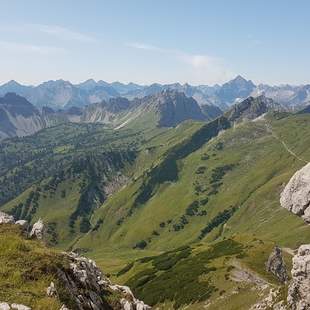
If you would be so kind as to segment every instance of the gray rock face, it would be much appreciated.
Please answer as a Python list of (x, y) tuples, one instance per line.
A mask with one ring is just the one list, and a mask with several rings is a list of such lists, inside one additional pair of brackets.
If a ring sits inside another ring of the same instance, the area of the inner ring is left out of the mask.
[(310, 207), (309, 209), (310, 201), (310, 163), (309, 163), (294, 174), (284, 189), (281, 194), (280, 199), (281, 206), (287, 209), (291, 212), (302, 217), (306, 222), (310, 223)]
[(276, 246), (270, 255), (266, 264), (266, 269), (269, 273), (270, 272), (276, 276), (279, 280), (280, 281), (284, 283), (288, 280), (288, 277), (286, 268), (282, 255), (282, 249), (277, 246)]
[(310, 309), (310, 244), (306, 245), (299, 246), (298, 253), (293, 258), (293, 267), (291, 272), (292, 274), (292, 281), (288, 289), (288, 293), (287, 302), (289, 306), (289, 309), (296, 310), (303, 310)]
[(271, 99), (262, 95), (256, 98), (250, 97), (236, 104), (229, 110), (224, 115), (232, 122), (239, 123), (245, 121), (253, 120), (270, 111), (278, 111), (282, 109), (281, 106), (276, 103)]
[(110, 309), (110, 306), (105, 299), (108, 292), (115, 292), (122, 296), (118, 302), (118, 306), (117, 309), (148, 310), (150, 307), (134, 297), (134, 296), (129, 288), (125, 286), (113, 285), (108, 278), (103, 275), (103, 274), (93, 261), (84, 257), (81, 257), (74, 253), (63, 253), (70, 262), (70, 266), (68, 270), (59, 270), (59, 275), (67, 290), (71, 297), (76, 303), (78, 310), (91, 310)]
[(0, 224), (13, 224), (15, 223), (14, 218), (14, 217), (5, 213), (0, 211)]
[(40, 240), (43, 239), (44, 231), (44, 224), (42, 220), (40, 218), (33, 226), (31, 232), (30, 231), (30, 236), (31, 238), (35, 237)]

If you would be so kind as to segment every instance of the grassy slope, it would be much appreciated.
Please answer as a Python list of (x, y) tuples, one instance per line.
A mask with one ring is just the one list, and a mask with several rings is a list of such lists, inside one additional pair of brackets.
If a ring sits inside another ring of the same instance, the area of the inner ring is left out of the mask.
[[(151, 176), (154, 170), (180, 142), (184, 141), (201, 128), (201, 124), (188, 122), (172, 130), (145, 132), (145, 137), (136, 163), (132, 168), (133, 182), (108, 199), (106, 203), (96, 211), (91, 220), (93, 225), (100, 219), (104, 220), (98, 230), (88, 234), (79, 240), (75, 247), (89, 250), (88, 255), (93, 257), (108, 271), (115, 272), (128, 263), (144, 256), (157, 255), (165, 251), (190, 243), (194, 249), (191, 254), (191, 258), (195, 251), (203, 253), (208, 249), (210, 243), (228, 238), (234, 238), (244, 246), (247, 257), (241, 262), (265, 278), (264, 264), (275, 242), (293, 249), (310, 238), (310, 231), (303, 221), (280, 207), (279, 194), (283, 186), (297, 169), (305, 164), (287, 152), (280, 140), (274, 137), (266, 127), (266, 122), (260, 121), (243, 124), (225, 131), (187, 156), (177, 160), (178, 177), (176, 181), (162, 183), (155, 187), (154, 195), (144, 203), (135, 208), (129, 217), (128, 212), (133, 206), (143, 183)], [(299, 156), (306, 160), (310, 160), (310, 151), (307, 146), (310, 142), (310, 118), (307, 114), (278, 119), (268, 116), (268, 120), (277, 136), (282, 140)], [(231, 283), (225, 279), (226, 270), (230, 265), (224, 255), (209, 263), (219, 265), (211, 281), (218, 290), (212, 291), (211, 298), (213, 305), (212, 309), (226, 309), (225, 299), (219, 298), (220, 291), (232, 292), (235, 282)], [(200, 248), (197, 244), (200, 233), (219, 213), (233, 206), (238, 209), (227, 222), (219, 225), (206, 235)], [(135, 288), (134, 277), (152, 266), (150, 262), (145, 263), (137, 262), (132, 269), (120, 277), (118, 281), (132, 283), (139, 298), (148, 295)], [(259, 297), (248, 288), (228, 298), (233, 309), (239, 309), (245, 296), (250, 305)], [(59, 202), (59, 210), (62, 211), (60, 199), (44, 203), (40, 216), (53, 218), (58, 221), (57, 214), (49, 211), (53, 203)], [(199, 205), (199, 211), (207, 211), (201, 215), (186, 215), (189, 206), (196, 201), (201, 202), (207, 198), (209, 202)], [(147, 244), (144, 250), (132, 249), (140, 240), (145, 240)], [(168, 272), (171, 278), (175, 277), (178, 271), (173, 268)], [(218, 175), (219, 168), (230, 167), (223, 175)], [(168, 309), (174, 301), (168, 300), (164, 308)], [(257, 243), (257, 239), (263, 239), (263, 245)], [(212, 194), (212, 188), (217, 189), (218, 193)], [(176, 230), (174, 225), (181, 225), (181, 229)], [(253, 246), (253, 252), (249, 250), (248, 246)], [(145, 287), (152, 286), (152, 280)], [(186, 223), (181, 223), (185, 216)], [(202, 305), (198, 303), (197, 310)]]
[(48, 309), (60, 309), (61, 305), (59, 301), (54, 298), (50, 298), (46, 296), (46, 289), (49, 285), (51, 281), (58, 283), (52, 268), (61, 263), (55, 252), (48, 250), (42, 245), (35, 241), (26, 240), (21, 236), (19, 227), (10, 225), (0, 225), (0, 299), (2, 302), (17, 303), (23, 304), (39, 310)]
[[(94, 219), (103, 218), (104, 223), (97, 232), (89, 233), (78, 242), (79, 247), (87, 246), (93, 250), (87, 254), (95, 257), (104, 268), (113, 272), (119, 271), (121, 267), (144, 256), (157, 255), (172, 248), (177, 248), (185, 244), (191, 244), (195, 249), (200, 231), (221, 211), (236, 205), (237, 210), (225, 224), (220, 225), (207, 234), (199, 251), (203, 251), (211, 244), (227, 238), (234, 238), (244, 246), (245, 257), (241, 259), (241, 264), (253, 271), (274, 285), (280, 285), (265, 272), (265, 263), (275, 243), (285, 247), (295, 248), (310, 239), (310, 230), (300, 218), (281, 208), (279, 201), (279, 195), (283, 186), (287, 182), (294, 172), (305, 164), (294, 157), (283, 147), (282, 141), (300, 157), (306, 160), (310, 160), (310, 151), (307, 146), (310, 145), (310, 118), (307, 114), (279, 119), (269, 116), (267, 120), (280, 140), (276, 139), (266, 127), (266, 121), (246, 123), (226, 131), (188, 156), (178, 161), (179, 179), (175, 182), (166, 182), (157, 189), (156, 194), (119, 225), (115, 222), (120, 219), (133, 204), (142, 182), (140, 178), (109, 199), (95, 214)], [(258, 300), (259, 296), (251, 290), (252, 284), (240, 283), (238, 294), (233, 293), (236, 283), (225, 278), (226, 270), (232, 268), (229, 260), (225, 256), (210, 263), (219, 265), (212, 277), (205, 276), (218, 289), (213, 291), (208, 301), (212, 303), (211, 309), (248, 309), (249, 305)], [(156, 276), (155, 280), (145, 281), (144, 274), (153, 266), (148, 262), (137, 261), (132, 268), (117, 280), (132, 285), (138, 297), (148, 300), (150, 294), (148, 290), (157, 286), (165, 288), (165, 280)], [(208, 203), (199, 209), (207, 211), (207, 216), (186, 216), (188, 222), (183, 229), (176, 231), (172, 227), (186, 213), (186, 209), (193, 201), (200, 200), (209, 197)], [(235, 165), (221, 179), (222, 184), (215, 195), (209, 195), (212, 188), (211, 180), (214, 169), (227, 165)], [(158, 293), (166, 297), (166, 302), (159, 304), (164, 309), (170, 309), (174, 303), (166, 293), (167, 288)], [(147, 245), (144, 250), (131, 249), (139, 240), (147, 240)], [(176, 280), (178, 271), (174, 266), (169, 272), (169, 277)], [(199, 309), (206, 304), (206, 300), (191, 306), (191, 309)], [(200, 166), (206, 167), (203, 173), (195, 173)], [(291, 258), (284, 254), (289, 266)], [(144, 292), (139, 287), (140, 280), (143, 284)], [(220, 291), (224, 291), (225, 297), (220, 298)], [(197, 184), (201, 187), (197, 193)], [(160, 226), (165, 221), (165, 227)], [(204, 273), (203, 267), (199, 272)], [(171, 224), (166, 223), (171, 219)], [(155, 230), (159, 235), (154, 235)]]
[[(65, 180), (58, 185), (56, 191), (52, 194), (51, 192), (42, 190), (38, 203), (39, 207), (33, 217), (31, 223), (32, 224), (40, 218), (42, 218), (46, 224), (51, 223), (56, 223), (57, 242), (56, 246), (63, 249), (68, 248), (73, 241), (81, 235), (79, 234), (70, 234), (69, 218), (76, 208), (80, 197), (79, 190), (79, 180), (76, 181), (72, 180)], [(19, 196), (5, 205), (2, 210), (5, 212), (9, 212), (12, 208), (22, 202), (25, 203), (30, 191), (35, 189), (37, 187), (34, 186), (24, 192)], [(64, 189), (66, 193), (65, 199), (60, 195)]]
[[(117, 247), (116, 252), (122, 247), (126, 252), (141, 240), (149, 241), (145, 251), (161, 251), (180, 246), (187, 243), (196, 241), (202, 228), (221, 211), (232, 206), (237, 206), (238, 210), (225, 226), (223, 236), (229, 236), (239, 232), (250, 234), (256, 234), (260, 237), (272, 240), (286, 246), (295, 247), (310, 237), (310, 231), (300, 218), (292, 215), (280, 207), (279, 200), (279, 194), (283, 183), (287, 181), (294, 172), (304, 165), (284, 149), (283, 145), (268, 132), (264, 122), (252, 122), (227, 131), (211, 141), (198, 150), (178, 162), (179, 178), (177, 182), (168, 182), (161, 184), (155, 195), (144, 204), (135, 210), (131, 216), (126, 217), (127, 211), (132, 205), (143, 180), (139, 178), (134, 182), (109, 199), (96, 213), (93, 220), (102, 218), (104, 223), (97, 232), (90, 233), (79, 241), (79, 245), (94, 249), (95, 254), (103, 251), (104, 247)], [(300, 155), (306, 159), (310, 157), (308, 147), (310, 138), (309, 129), (309, 116), (292, 116), (281, 120), (271, 120), (274, 130)], [(186, 208), (195, 200), (200, 200), (207, 197), (210, 201), (200, 209), (207, 211), (207, 216), (187, 216), (188, 224), (176, 232), (173, 227), (186, 212)], [(227, 165), (235, 165), (221, 180), (222, 184), (215, 195), (210, 195), (211, 184), (210, 180), (215, 168)], [(218, 228), (207, 235), (208, 241), (218, 237)], [(194, 173), (200, 165), (206, 167), (205, 173), (200, 174)], [(199, 194), (194, 188), (197, 184), (201, 186)], [(116, 224), (119, 219), (124, 217), (124, 221), (120, 225)], [(204, 154), (208, 154), (209, 159), (203, 160)], [(164, 222), (166, 227), (159, 227)], [(297, 134), (299, 139), (293, 139)], [(155, 230), (159, 235), (154, 235)], [(170, 219), (171, 223), (167, 224)]]
[[(79, 231), (79, 221), (75, 225), (75, 233), (70, 233), (69, 218), (77, 207), (80, 197), (80, 187), (83, 178), (82, 174), (80, 178), (65, 177), (56, 187), (45, 189), (45, 185), (50, 181), (50, 177), (38, 182), (1, 207), (2, 211), (9, 212), (20, 203), (24, 204), (32, 191), (38, 190), (40, 194), (38, 201), (38, 206), (32, 217), (31, 224), (40, 218), (44, 219), (46, 224), (56, 224), (54, 229), (56, 233), (58, 242), (54, 245), (59, 248), (66, 249), (70, 248), (82, 235)], [(107, 148), (116, 149), (120, 148), (125, 149), (125, 144), (141, 143), (140, 148), (139, 158), (133, 166), (125, 166), (123, 173), (130, 176), (139, 176), (151, 163), (168, 149), (180, 141), (179, 137), (182, 133), (186, 137), (196, 129), (202, 125), (198, 123), (184, 122), (182, 125), (170, 130), (163, 128), (148, 129), (143, 132), (143, 137), (136, 134), (140, 129), (138, 122), (137, 127), (128, 132), (128, 130), (120, 130), (114, 133), (115, 137), (111, 137), (112, 135), (110, 131), (105, 130), (100, 127), (92, 132), (86, 138), (90, 141), (85, 144), (91, 144), (91, 148), (87, 148), (85, 151), (99, 153)], [(81, 152), (69, 147), (66, 139), (61, 138), (53, 148), (54, 152), (63, 156), (69, 156)], [(38, 139), (34, 147), (40, 150), (43, 144), (53, 145), (53, 139), (55, 132), (58, 132), (57, 128), (50, 128), (51, 141), (47, 142), (47, 132), (43, 131), (39, 134)], [(76, 128), (77, 137), (70, 137), (75, 141), (80, 141), (80, 133), (83, 137), (85, 128), (82, 126)], [(108, 141), (108, 144), (99, 144), (96, 149), (91, 142), (91, 138), (103, 142)], [(69, 125), (65, 130), (68, 131), (68, 136), (72, 135), (72, 129)], [(20, 141), (16, 146), (20, 148), (23, 143), (29, 143)], [(164, 137), (165, 144), (158, 138)], [(65, 197), (61, 196), (65, 190)], [(49, 160), (53, 161), (53, 157)], [(9, 145), (10, 149), (13, 146)], [(97, 224), (94, 221), (93, 225)]]
[[(228, 239), (210, 244), (204, 242), (165, 253), (158, 256), (144, 258), (136, 260), (117, 274), (117, 280), (125, 283), (131, 287), (136, 294), (152, 305), (157, 305), (158, 309), (186, 308), (186, 305), (191, 304), (190, 309), (201, 309), (210, 304), (209, 309), (242, 309), (246, 310), (268, 292), (270, 287), (285, 289), (274, 277), (265, 271), (265, 263), (274, 245), (272, 242), (265, 242), (256, 238), (243, 237)], [(256, 270), (250, 272), (269, 285), (268, 289), (253, 290), (253, 282), (237, 282), (233, 280), (235, 273), (240, 268), (247, 270)]]

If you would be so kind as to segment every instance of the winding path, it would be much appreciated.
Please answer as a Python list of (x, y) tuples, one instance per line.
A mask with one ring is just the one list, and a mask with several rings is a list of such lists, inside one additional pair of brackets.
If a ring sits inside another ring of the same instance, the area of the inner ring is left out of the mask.
[(287, 146), (287, 144), (276, 135), (273, 130), (271, 124), (266, 122), (266, 127), (268, 132), (270, 132), (272, 136), (280, 142), (288, 153), (289, 153), (293, 156), (300, 161), (304, 163), (308, 163), (309, 162), (305, 160), (300, 157)]

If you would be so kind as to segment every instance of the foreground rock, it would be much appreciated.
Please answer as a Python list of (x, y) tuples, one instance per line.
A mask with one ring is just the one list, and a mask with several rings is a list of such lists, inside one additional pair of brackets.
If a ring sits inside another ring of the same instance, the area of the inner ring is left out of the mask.
[(15, 223), (14, 218), (14, 217), (5, 213), (0, 211), (0, 224), (13, 224)]
[(281, 247), (280, 249), (277, 245), (271, 253), (266, 264), (266, 270), (274, 275), (283, 283), (287, 281), (288, 277), (286, 267), (283, 259)]
[(309, 209), (310, 201), (310, 163), (309, 163), (294, 174), (284, 189), (281, 194), (280, 199), (281, 206), (287, 209), (293, 213), (302, 217), (306, 222), (310, 223), (310, 207)]
[[(110, 280), (105, 276), (103, 274), (93, 261), (84, 257), (81, 257), (74, 253), (62, 253), (70, 262), (69, 269), (59, 270), (59, 276), (72, 300), (76, 303), (76, 309), (83, 310), (112, 309), (138, 310), (147, 310), (151, 308), (139, 300), (135, 298), (129, 287), (116, 285), (112, 284)], [(108, 297), (114, 295), (120, 296), (118, 298), (113, 300), (112, 305), (110, 300), (108, 303)]]
[(30, 238), (36, 237), (36, 238), (40, 240), (43, 239), (44, 231), (44, 224), (42, 220), (43, 219), (39, 219), (36, 223), (35, 222), (30, 233)]
[(288, 291), (287, 304), (288, 302), (289, 309), (296, 310), (301, 310), (310, 309), (310, 245), (303, 245), (299, 247), (298, 252), (293, 258), (293, 267), (291, 272), (292, 274), (292, 281), (289, 286)]
[(32, 309), (24, 305), (20, 304), (12, 303), (14, 304), (9, 304), (5, 302), (0, 302), (0, 310), (8, 310), (12, 309), (21, 310), (30, 310)]
[(15, 222), (15, 220), (13, 216), (1, 211), (0, 212), (0, 224), (14, 224), (22, 226), (25, 229), (29, 228), (28, 227), (28, 222), (25, 220), (19, 220)]

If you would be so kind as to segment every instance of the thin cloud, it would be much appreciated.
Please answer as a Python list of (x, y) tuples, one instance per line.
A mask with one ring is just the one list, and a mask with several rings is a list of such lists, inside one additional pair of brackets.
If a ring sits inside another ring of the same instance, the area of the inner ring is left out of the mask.
[(160, 48), (155, 46), (142, 43), (134, 42), (132, 43), (127, 43), (126, 46), (137, 49), (152, 51), (164, 52), (168, 52), (170, 50)]
[(96, 38), (87, 34), (83, 33), (61, 26), (57, 25), (39, 24), (21, 24), (17, 25), (4, 25), (0, 26), (0, 31), (7, 32), (12, 32), (31, 35), (32, 34), (42, 34), (50, 36), (61, 40), (82, 42), (86, 43), (97, 42)]
[(29, 44), (23, 44), (15, 42), (7, 41), (0, 41), (0, 48), (7, 51), (14, 53), (32, 53), (46, 55), (48, 54), (63, 53), (67, 51), (64, 48), (52, 46), (37, 45)]
[(152, 52), (156, 52), (160, 53), (174, 56), (178, 60), (182, 62), (191, 67), (196, 75), (202, 77), (208, 75), (215, 83), (222, 82), (233, 76), (232, 72), (228, 70), (224, 62), (221, 58), (211, 56), (204, 54), (192, 54), (185, 52), (181, 50), (173, 49), (168, 49), (164, 48), (139, 42), (125, 44), (129, 47), (133, 48)]
[(53, 25), (34, 24), (33, 27), (37, 29), (38, 31), (55, 37), (59, 39), (83, 42), (95, 42), (98, 40), (93, 37), (89, 35), (66, 28), (61, 26)]

